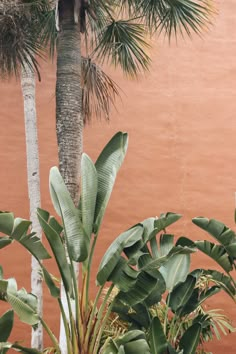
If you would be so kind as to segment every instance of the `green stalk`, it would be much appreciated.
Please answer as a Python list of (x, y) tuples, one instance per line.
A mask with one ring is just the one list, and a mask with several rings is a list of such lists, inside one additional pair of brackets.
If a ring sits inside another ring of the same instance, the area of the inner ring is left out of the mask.
[(76, 350), (77, 346), (77, 340), (75, 330), (75, 321), (73, 316), (73, 312), (72, 311), (70, 298), (67, 292), (65, 292), (67, 300), (69, 312), (70, 323), (70, 327), (72, 336), (73, 350), (73, 354), (79, 353), (78, 352), (78, 350)]
[(167, 334), (167, 325), (168, 319), (169, 305), (170, 297), (169, 295), (167, 300), (166, 307), (164, 321), (164, 332), (166, 336)]
[[(71, 272), (73, 281), (74, 289), (75, 302), (76, 320), (76, 325), (79, 335), (81, 332), (81, 335), (83, 335), (82, 326), (81, 313), (79, 303), (78, 283), (77, 281), (75, 272), (73, 263), (72, 260), (70, 265), (71, 267)], [(80, 335), (79, 336), (80, 339)]]
[(98, 351), (101, 338), (106, 324), (112, 310), (112, 308), (114, 300), (113, 300), (111, 304), (110, 304), (104, 317), (102, 321), (102, 324), (99, 330), (98, 335), (93, 338), (96, 338), (95, 345), (93, 353), (97, 353)]
[(89, 255), (87, 266), (87, 272), (86, 287), (86, 291), (85, 295), (86, 299), (86, 306), (85, 304), (86, 311), (87, 313), (88, 306), (89, 288), (90, 284), (91, 268), (93, 257), (97, 240), (98, 235), (95, 235), (94, 238)]
[(176, 316), (175, 314), (171, 321), (170, 327), (168, 335), (168, 341), (171, 342), (172, 338), (172, 333), (176, 332), (174, 331), (175, 329)]
[[(114, 287), (114, 284), (112, 284), (109, 289), (98, 312), (96, 325), (95, 326), (93, 334), (93, 338), (91, 343), (89, 352), (94, 353), (95, 353), (93, 349), (95, 344), (95, 341), (99, 332), (99, 330), (101, 326), (101, 321), (102, 319), (102, 323), (106, 318), (107, 321), (107, 313), (103, 319), (103, 315), (105, 308), (106, 304), (112, 291)], [(109, 315), (110, 314), (109, 309), (110, 309), (111, 312), (111, 303), (109, 308), (108, 311)], [(103, 326), (102, 326), (103, 328), (105, 327)]]
[(70, 353), (70, 347), (71, 349), (70, 343), (70, 339), (69, 341), (70, 335), (68, 325), (64, 309), (60, 298), (58, 298), (58, 302), (59, 304), (60, 310), (62, 317), (65, 331), (67, 344), (67, 352)]
[(56, 350), (56, 352), (57, 354), (61, 354), (61, 350), (60, 349), (59, 344), (55, 336), (46, 323), (41, 317), (40, 320), (42, 324), (43, 327), (48, 334)]
[(92, 312), (91, 312), (88, 324), (85, 339), (85, 347), (87, 348), (88, 343), (91, 332), (91, 328), (94, 317), (95, 312), (97, 308), (97, 305), (103, 289), (104, 289), (104, 285), (101, 287), (100, 287), (99, 291), (98, 291), (93, 305)]
[[(178, 323), (176, 333), (174, 338), (173, 341), (175, 343), (178, 337), (180, 331), (182, 327), (181, 328), (182, 323), (184, 323), (188, 316), (189, 315), (185, 315), (182, 319), (181, 323)], [(176, 323), (177, 325), (177, 320)]]

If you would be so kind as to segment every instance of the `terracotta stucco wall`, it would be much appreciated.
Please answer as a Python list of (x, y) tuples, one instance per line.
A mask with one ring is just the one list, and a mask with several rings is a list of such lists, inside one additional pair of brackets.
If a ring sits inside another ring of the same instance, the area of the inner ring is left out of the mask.
[[(172, 231), (189, 236), (195, 239), (203, 237), (203, 233), (191, 225), (191, 218), (198, 215), (217, 218), (234, 228), (234, 193), (236, 189), (236, 158), (235, 149), (236, 121), (235, 117), (236, 107), (236, 2), (232, 0), (218, 1), (219, 13), (210, 32), (203, 39), (180, 41), (171, 45), (161, 40), (156, 43), (152, 51), (153, 64), (150, 72), (137, 82), (131, 82), (124, 79), (119, 71), (109, 71), (123, 90), (122, 100), (117, 105), (118, 112), (114, 112), (110, 123), (97, 122), (85, 128), (84, 149), (94, 159), (111, 136), (118, 130), (128, 131), (130, 139), (128, 154), (118, 178), (104, 222), (100, 237), (100, 244), (96, 257), (95, 269), (104, 250), (117, 234), (146, 217), (158, 215), (162, 212), (171, 211), (182, 213), (184, 217)], [(13, 210), (16, 216), (28, 217), (28, 209), (23, 111), (20, 84), (13, 81), (9, 83), (0, 83), (0, 167), (0, 210)], [(42, 67), (42, 82), (37, 87), (37, 101), (40, 153), (42, 204), (45, 209), (51, 209), (48, 188), (48, 173), (51, 166), (57, 164), (57, 151), (55, 135), (54, 101), (55, 69), (54, 64), (44, 63)], [(0, 263), (4, 268), (6, 277), (15, 276), (18, 280), (18, 284), (29, 289), (29, 273), (30, 257), (16, 246), (0, 251)], [(208, 347), (215, 354), (234, 354), (235, 333)], [(234, 304), (227, 296), (219, 295), (211, 303), (212, 308), (224, 308), (234, 321), (236, 327), (236, 312)], [(46, 295), (45, 306), (46, 316), (54, 329), (58, 329), (58, 318), (55, 314), (53, 301)], [(28, 329), (17, 322), (15, 333), (18, 339), (27, 339), (30, 335)], [(197, 256), (194, 260), (194, 266), (214, 267), (206, 258)], [(4, 305), (0, 304), (1, 311)]]

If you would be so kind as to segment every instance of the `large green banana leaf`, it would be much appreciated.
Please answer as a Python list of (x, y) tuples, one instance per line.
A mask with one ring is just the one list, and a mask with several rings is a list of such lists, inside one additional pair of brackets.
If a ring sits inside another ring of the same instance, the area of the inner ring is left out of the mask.
[(28, 250), (37, 260), (41, 260), (51, 258), (47, 251), (40, 240), (35, 233), (31, 233), (27, 234), (27, 232), (31, 224), (30, 221), (19, 218), (14, 219), (14, 215), (11, 213), (0, 213), (0, 232), (4, 233), (9, 236), (0, 237), (0, 248), (2, 248), (13, 242), (15, 240)]
[(12, 330), (14, 319), (14, 312), (11, 310), (9, 310), (3, 314), (0, 318), (0, 342), (7, 342)]
[(195, 244), (197, 248), (210, 257), (214, 260), (228, 273), (233, 270), (233, 261), (232, 261), (224, 247), (225, 246), (215, 244), (206, 240), (202, 241), (196, 241)]
[(170, 294), (169, 293), (168, 302), (169, 306), (174, 313), (180, 314), (182, 309), (186, 304), (189, 300), (194, 290), (196, 283), (196, 276), (195, 278), (192, 274), (188, 275), (185, 281), (176, 285)]
[(195, 354), (196, 352), (197, 347), (199, 343), (201, 331), (202, 328), (200, 323), (194, 323), (193, 325), (188, 328), (182, 337), (180, 341), (180, 348), (183, 349), (184, 354)]
[[(53, 228), (49, 223), (48, 213), (45, 210), (38, 208), (38, 219), (48, 241), (56, 261), (65, 289), (70, 292), (72, 288), (72, 279), (68, 262), (67, 261), (65, 248), (64, 247), (60, 235)], [(50, 280), (48, 272), (44, 272), (44, 276), (46, 276), (47, 283), (50, 289)]]
[(83, 154), (81, 164), (81, 192), (80, 203), (79, 208), (80, 206), (83, 227), (87, 236), (90, 238), (93, 231), (94, 217), (96, 204), (97, 194), (98, 183), (97, 176), (97, 172), (93, 163), (91, 159), (85, 154)]
[[(193, 219), (191, 221), (199, 227), (206, 231), (211, 235), (224, 247), (227, 254), (231, 257), (232, 261), (236, 259), (236, 236), (235, 232), (226, 226), (221, 222), (214, 219), (209, 219), (202, 217), (198, 217)], [(234, 261), (234, 266), (236, 266), (236, 264)]]
[(99, 156), (95, 164), (97, 172), (98, 180), (98, 189), (94, 222), (94, 232), (97, 234), (100, 228), (103, 217), (111, 195), (117, 174), (122, 164), (126, 154), (128, 145), (128, 137), (127, 133), (117, 132), (105, 147)]
[(134, 246), (138, 242), (142, 241), (143, 229), (143, 225), (139, 224), (119, 235), (115, 240), (110, 246), (103, 257), (100, 264), (97, 275), (97, 283), (102, 286), (109, 278), (111, 274), (120, 260), (121, 254), (125, 249)]
[(185, 281), (186, 278), (189, 272), (190, 266), (190, 254), (181, 254), (181, 253), (173, 256), (162, 266), (159, 269), (159, 270), (163, 277), (166, 283), (166, 288), (171, 292), (174, 287), (179, 283)]
[(123, 346), (124, 348), (124, 353), (127, 354), (151, 354), (149, 346), (147, 343), (145, 333), (139, 330), (132, 330), (127, 333), (120, 338), (118, 338), (115, 342), (118, 347)]
[(14, 224), (14, 214), (10, 212), (6, 212), (0, 211), (0, 232), (9, 236), (11, 235), (13, 230)]
[(90, 240), (83, 227), (79, 211), (74, 205), (74, 204), (57, 167), (53, 167), (50, 171), (49, 181), (51, 198), (55, 209), (58, 214), (62, 219), (65, 236), (66, 241), (69, 255), (72, 260), (78, 262), (82, 262), (87, 259)]
[(12, 278), (6, 280), (0, 280), (0, 288), (1, 298), (8, 302), (19, 317), (21, 321), (26, 323), (32, 326), (37, 324), (40, 320), (37, 312), (37, 298), (33, 294), (29, 293), (24, 289), (17, 290), (17, 286), (16, 281)]
[(154, 317), (152, 320), (152, 322), (150, 332), (150, 342), (151, 354), (164, 354), (167, 352), (168, 344), (166, 337), (164, 333), (162, 325), (158, 317)]
[(138, 304), (132, 307), (132, 311), (130, 311), (131, 309), (129, 305), (125, 303), (120, 300), (116, 299), (112, 306), (112, 312), (114, 312), (118, 314), (120, 319), (121, 319), (126, 322), (132, 324), (132, 327), (138, 329), (149, 329), (151, 324), (151, 316), (149, 310), (149, 308), (143, 303)]
[(146, 296), (145, 303), (146, 305), (150, 307), (155, 304), (159, 303), (160, 302), (162, 297), (166, 290), (166, 284), (163, 277), (159, 271), (156, 271), (155, 277), (157, 281), (157, 283), (153, 290), (149, 294), (147, 298)]
[(177, 221), (182, 217), (182, 215), (170, 212), (165, 213), (167, 214), (161, 214), (160, 217), (155, 219), (154, 224), (154, 228), (159, 232), (162, 230), (166, 231), (165, 230), (166, 228)]
[[(155, 276), (153, 276), (148, 272), (143, 271), (139, 271), (138, 274), (137, 278), (135, 282), (126, 292), (122, 291), (119, 292), (116, 298), (121, 301), (131, 306), (132, 307), (140, 303), (144, 302), (146, 298), (148, 298), (149, 294), (153, 291), (157, 284), (157, 280)], [(113, 279), (111, 275), (111, 279), (113, 283)]]

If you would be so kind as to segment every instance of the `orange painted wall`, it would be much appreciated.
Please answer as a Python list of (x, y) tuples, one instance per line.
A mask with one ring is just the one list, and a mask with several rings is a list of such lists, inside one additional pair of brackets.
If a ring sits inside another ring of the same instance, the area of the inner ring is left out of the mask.
[[(104, 251), (117, 234), (147, 217), (158, 215), (162, 212), (171, 211), (182, 213), (184, 217), (172, 231), (180, 235), (186, 235), (195, 239), (207, 236), (191, 224), (191, 218), (200, 215), (217, 218), (234, 228), (234, 193), (236, 189), (236, 156), (235, 151), (236, 121), (235, 117), (236, 107), (236, 2), (232, 0), (218, 0), (219, 13), (210, 32), (205, 34), (204, 41), (198, 38), (172, 43), (171, 47), (161, 39), (156, 42), (151, 53), (153, 60), (151, 71), (137, 81), (127, 81), (120, 72), (109, 69), (111, 75), (123, 90), (122, 101), (117, 102), (117, 112), (113, 112), (110, 123), (95, 122), (85, 128), (84, 149), (94, 160), (111, 136), (119, 130), (128, 131), (130, 139), (128, 154), (117, 181), (102, 228), (100, 243), (97, 251), (95, 269)], [(20, 85), (14, 81), (7, 83), (0, 82), (0, 169), (0, 210), (13, 210), (16, 216), (28, 218), (28, 206), (23, 111)], [(55, 134), (55, 101), (54, 97), (55, 77), (55, 65), (48, 63), (42, 63), (42, 82), (37, 85), (37, 102), (40, 156), (42, 204), (43, 208), (52, 210), (48, 190), (48, 173), (51, 166), (57, 164), (57, 150)], [(25, 286), (29, 291), (30, 257), (15, 245), (0, 251), (0, 263), (4, 268), (6, 277), (15, 276), (18, 280), (19, 286)], [(215, 342), (208, 347), (215, 354), (234, 354), (235, 334), (231, 334), (220, 342)], [(209, 305), (214, 308), (224, 308), (236, 324), (236, 307), (226, 295), (219, 295)], [(45, 316), (57, 333), (58, 327), (58, 319), (53, 301), (46, 294), (45, 303)], [(29, 335), (28, 327), (17, 323), (14, 334), (15, 338), (28, 340)], [(194, 266), (214, 267), (205, 257), (197, 255), (194, 259)], [(0, 314), (5, 307), (0, 303)]]

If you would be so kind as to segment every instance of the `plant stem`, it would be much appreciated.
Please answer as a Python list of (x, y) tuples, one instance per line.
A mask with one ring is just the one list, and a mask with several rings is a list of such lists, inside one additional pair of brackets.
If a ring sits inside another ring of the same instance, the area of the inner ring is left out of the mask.
[[(81, 312), (80, 309), (79, 301), (78, 282), (76, 276), (75, 270), (72, 260), (70, 264), (70, 265), (73, 282), (74, 293), (75, 299), (75, 315), (76, 327), (79, 334), (79, 340), (80, 338), (80, 332), (82, 336), (83, 335), (83, 331), (81, 330), (82, 326)], [(81, 343), (80, 340), (79, 343)]]
[[(104, 318), (103, 320), (102, 316), (104, 311), (108, 300), (112, 291), (114, 287), (114, 284), (112, 284), (109, 289), (98, 312), (96, 325), (95, 326), (93, 334), (93, 338), (91, 343), (89, 352), (94, 353), (96, 352), (94, 350), (95, 340), (97, 344), (97, 336), (99, 332), (100, 325), (101, 319), (103, 323), (103, 321), (107, 320), (107, 313)], [(111, 312), (111, 308), (110, 306), (108, 310), (107, 312), (110, 314), (109, 309), (110, 309)], [(103, 325), (102, 326), (103, 329), (105, 324)], [(109, 305), (111, 306), (111, 304)]]
[(99, 291), (98, 291), (93, 305), (92, 312), (91, 312), (88, 324), (85, 339), (85, 347), (86, 349), (88, 344), (90, 333), (91, 335), (91, 327), (94, 317), (95, 312), (97, 308), (97, 304), (101, 295), (102, 291), (104, 287), (104, 285), (101, 287), (100, 287)]
[(89, 287), (90, 283), (91, 269), (92, 262), (94, 253), (97, 240), (98, 235), (94, 235), (94, 239), (92, 243), (91, 249), (89, 253), (88, 263), (87, 270), (86, 287), (86, 312), (88, 308), (88, 303)]
[(58, 298), (58, 301), (60, 309), (61, 315), (62, 317), (65, 330), (67, 346), (67, 352), (70, 353), (70, 349), (71, 345), (70, 342), (69, 338), (70, 340), (70, 335), (69, 331), (68, 324), (66, 317), (65, 311), (64, 310), (63, 305), (60, 298)]
[(70, 324), (71, 333), (72, 337), (73, 349), (73, 354), (77, 354), (78, 352), (77, 342), (75, 330), (75, 321), (72, 310), (71, 304), (71, 300), (66, 290), (66, 297), (68, 305), (69, 312)]
[(171, 342), (172, 340), (172, 332), (174, 335), (175, 331), (175, 328), (176, 316), (175, 314), (171, 320), (170, 328), (169, 330), (168, 337), (168, 341)]
[(98, 335), (94, 338), (96, 338), (94, 350), (93, 352), (96, 353), (98, 352), (98, 348), (100, 343), (101, 337), (102, 335), (106, 324), (112, 310), (113, 300), (111, 304), (110, 304), (104, 317), (102, 321), (102, 324), (99, 330)]
[(169, 302), (170, 296), (168, 296), (166, 304), (166, 307), (164, 321), (164, 332), (167, 337), (167, 326), (168, 318), (169, 306)]
[(57, 354), (61, 354), (61, 350), (60, 349), (59, 344), (55, 336), (46, 323), (41, 317), (40, 320), (42, 324), (42, 325), (48, 334), (56, 350), (56, 352)]

